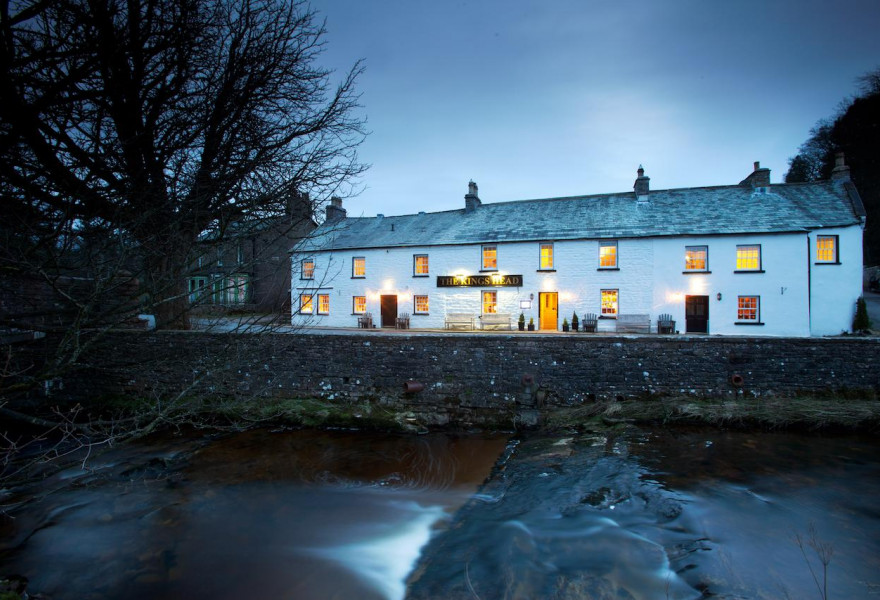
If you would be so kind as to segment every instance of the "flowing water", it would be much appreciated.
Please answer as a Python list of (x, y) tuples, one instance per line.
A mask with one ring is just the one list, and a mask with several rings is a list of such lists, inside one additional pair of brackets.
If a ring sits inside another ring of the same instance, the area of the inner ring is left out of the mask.
[[(0, 573), (25, 575), (31, 590), (55, 599), (272, 599), (531, 598), (820, 598), (827, 582), (827, 598), (876, 598), (880, 592), (880, 445), (871, 438), (630, 429), (616, 434), (528, 437), (510, 442), (503, 436), (383, 435), (358, 432), (251, 432), (213, 439), (157, 439), (115, 450), (89, 462), (89, 470), (70, 469), (20, 493), (34, 499), (0, 518)], [(825, 576), (816, 548), (833, 551)], [(7, 491), (6, 504), (22, 499)]]

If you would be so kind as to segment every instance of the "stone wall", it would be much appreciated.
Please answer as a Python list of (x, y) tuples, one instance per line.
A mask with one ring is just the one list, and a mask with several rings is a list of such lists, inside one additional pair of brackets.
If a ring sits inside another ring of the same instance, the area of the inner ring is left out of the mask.
[[(81, 398), (128, 395), (166, 398), (181, 393), (240, 398), (244, 401), (313, 397), (337, 403), (363, 404), (415, 415), (426, 424), (507, 422), (514, 417), (532, 421), (541, 407), (574, 406), (598, 400), (682, 396), (726, 398), (860, 392), (875, 396), (880, 389), (880, 338), (850, 338), (810, 339), (622, 336), (493, 334), (403, 335), (210, 334), (197, 332), (113, 333), (82, 369), (63, 378), (64, 393)], [(415, 394), (403, 391), (406, 381), (420, 382), (425, 388)]]

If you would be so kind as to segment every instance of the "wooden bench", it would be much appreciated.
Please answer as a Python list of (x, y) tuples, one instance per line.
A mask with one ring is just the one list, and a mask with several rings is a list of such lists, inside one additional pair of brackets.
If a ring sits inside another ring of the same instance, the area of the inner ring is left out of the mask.
[(372, 329), (372, 313), (366, 312), (359, 316), (358, 317), (358, 328)]
[(668, 333), (675, 333), (675, 328), (676, 322), (670, 314), (662, 314), (658, 316), (657, 329), (657, 334)]
[(616, 332), (623, 333), (650, 333), (650, 315), (646, 314), (622, 314), (617, 316), (616, 325)]
[(580, 321), (583, 332), (596, 332), (598, 325), (598, 318), (596, 314), (592, 313), (586, 313)]
[(461, 328), (474, 329), (475, 315), (471, 313), (447, 313), (445, 320), (445, 328), (449, 329), (456, 328)]
[(511, 314), (507, 313), (488, 313), (480, 316), (481, 326), (482, 329), (486, 329), (489, 327), (502, 327), (511, 330), (512, 328), (512, 323)]

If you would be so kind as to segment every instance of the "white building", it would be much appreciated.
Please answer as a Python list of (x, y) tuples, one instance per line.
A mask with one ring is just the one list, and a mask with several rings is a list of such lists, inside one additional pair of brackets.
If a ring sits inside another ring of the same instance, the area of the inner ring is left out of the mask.
[(329, 205), (325, 223), (292, 253), (292, 321), (294, 325), (356, 327), (363, 313), (371, 313), (375, 327), (395, 327), (397, 316), (409, 313), (411, 328), (444, 328), (453, 315), (472, 314), (479, 329), (482, 315), (509, 314), (515, 322), (521, 313), (540, 330), (555, 330), (574, 315), (598, 314), (598, 331), (613, 331), (625, 315), (646, 316), (655, 332), (658, 315), (671, 314), (679, 332), (731, 335), (820, 336), (849, 331), (862, 284), (862, 235), (865, 222), (865, 210), (841, 157), (830, 182), (770, 185), (770, 172), (759, 167), (738, 185), (653, 191), (640, 167), (633, 192), (482, 204), (472, 181), (461, 210), (387, 217), (348, 218), (338, 198)]

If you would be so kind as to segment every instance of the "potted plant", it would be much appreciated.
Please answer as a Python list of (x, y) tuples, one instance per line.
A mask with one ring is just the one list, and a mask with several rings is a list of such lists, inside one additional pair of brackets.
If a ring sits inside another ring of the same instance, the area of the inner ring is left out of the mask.
[(563, 321), (562, 328), (563, 332), (568, 332), (569, 330), (569, 323), (567, 319), (565, 317)]
[(530, 318), (529, 320), (528, 327), (528, 331), (534, 331), (535, 329), (534, 321), (533, 318)]
[(521, 313), (518, 320), (518, 328), (520, 331), (524, 331), (525, 327), (525, 318), (524, 313)]
[(573, 312), (573, 316), (571, 321), (571, 325), (572, 331), (577, 332), (579, 329), (579, 319), (576, 313), (577, 312)]

